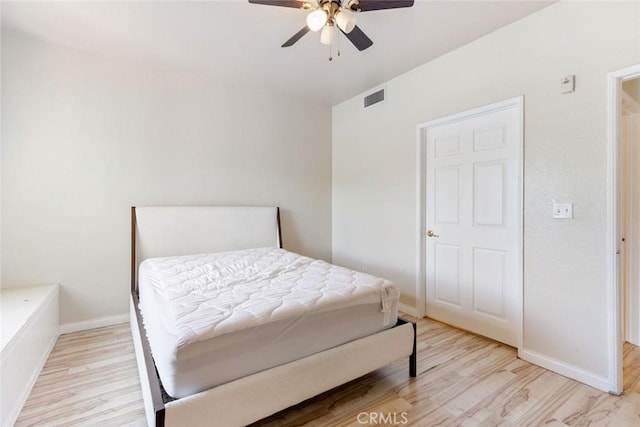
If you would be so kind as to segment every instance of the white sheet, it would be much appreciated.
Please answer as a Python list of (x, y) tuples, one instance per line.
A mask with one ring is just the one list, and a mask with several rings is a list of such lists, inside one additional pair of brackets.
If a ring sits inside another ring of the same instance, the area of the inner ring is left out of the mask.
[[(220, 254), (167, 258), (142, 263), (140, 273), (140, 307), (156, 366), (165, 389), (173, 397), (184, 397), (248, 375), (304, 357), (386, 329), (396, 323), (399, 292), (396, 285), (388, 281), (273, 248)], [(209, 321), (195, 316), (191, 313), (208, 313), (214, 313), (213, 329), (200, 328)], [(266, 291), (266, 297), (247, 291), (252, 283), (257, 289)], [(205, 295), (209, 298), (221, 297), (215, 304), (207, 302)], [(223, 277), (222, 285), (208, 279)], [(215, 265), (223, 265), (224, 273), (219, 272)], [(292, 295), (303, 295), (297, 303)], [(187, 323), (195, 318), (195, 328)], [(170, 304), (166, 295), (175, 296)], [(280, 304), (274, 303), (273, 298), (280, 298)], [(255, 301), (268, 301), (264, 306)], [(255, 265), (268, 267), (263, 271)], [(237, 319), (242, 320), (234, 324), (229, 322)], [(284, 290), (277, 286), (284, 282)]]
[[(387, 280), (302, 256), (279, 248), (269, 247), (230, 252), (147, 259), (141, 265), (139, 271), (139, 283), (154, 288), (163, 314), (162, 318), (165, 329), (178, 339), (178, 347), (237, 331), (299, 316), (313, 312), (318, 313), (346, 308), (362, 304), (379, 304), (381, 312), (385, 313), (385, 326), (392, 326), (390, 304), (399, 298), (400, 291), (397, 285)], [(144, 311), (145, 301), (141, 299), (141, 307)]]

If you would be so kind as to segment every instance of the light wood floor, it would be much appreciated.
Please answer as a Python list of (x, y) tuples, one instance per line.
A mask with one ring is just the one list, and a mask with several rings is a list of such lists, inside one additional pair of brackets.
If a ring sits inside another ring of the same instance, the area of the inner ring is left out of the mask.
[[(624, 349), (625, 393), (622, 397), (611, 396), (518, 359), (511, 348), (424, 318), (418, 325), (418, 378), (409, 380), (406, 360), (396, 363), (261, 421), (253, 426), (353, 426), (376, 425), (449, 426), (610, 426), (615, 427), (640, 426), (640, 348), (626, 344)], [(145, 421), (134, 353), (128, 324), (60, 336), (58, 341), (19, 418), (17, 426), (145, 425)]]

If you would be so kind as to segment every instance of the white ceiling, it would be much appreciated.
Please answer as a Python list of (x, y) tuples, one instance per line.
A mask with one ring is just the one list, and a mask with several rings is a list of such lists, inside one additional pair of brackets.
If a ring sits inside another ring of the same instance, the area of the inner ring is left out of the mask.
[(228, 83), (264, 87), (315, 99), (330, 104), (336, 104), (534, 12), (552, 3), (547, 1), (440, 1), (420, 0), (411, 8), (361, 13), (357, 15), (358, 25), (375, 43), (372, 47), (362, 52), (357, 51), (345, 38), (341, 38), (342, 55), (328, 62), (328, 47), (320, 44), (318, 33), (309, 33), (291, 48), (280, 48), (281, 44), (305, 25), (306, 12), (295, 9), (250, 4), (245, 0), (207, 1), (183, 1), (86, 1), (2, 2), (2, 27), (35, 38), (74, 48), (165, 68), (182, 69), (210, 75)]

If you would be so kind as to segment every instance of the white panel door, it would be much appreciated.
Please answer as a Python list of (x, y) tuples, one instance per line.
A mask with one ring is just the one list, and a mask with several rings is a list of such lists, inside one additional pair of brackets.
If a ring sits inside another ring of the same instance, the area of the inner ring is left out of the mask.
[(521, 110), (519, 105), (492, 111), (479, 111), (427, 127), (424, 134), (426, 141), (425, 225), (427, 230), (425, 238), (426, 308), (427, 316), (514, 346), (519, 345), (522, 305), (521, 155), (522, 145)]

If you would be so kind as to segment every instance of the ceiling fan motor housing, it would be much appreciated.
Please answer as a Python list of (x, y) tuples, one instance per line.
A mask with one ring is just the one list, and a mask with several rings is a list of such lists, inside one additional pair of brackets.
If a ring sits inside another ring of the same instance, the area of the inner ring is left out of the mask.
[(319, 8), (324, 10), (327, 14), (327, 22), (333, 25), (337, 12), (341, 9), (341, 4), (340, 0), (321, 0), (319, 4)]
[[(318, 0), (318, 7), (323, 9), (327, 11), (331, 15), (335, 14), (341, 8), (349, 10), (356, 12), (360, 11), (359, 0)], [(302, 8), (307, 8), (306, 4)]]

